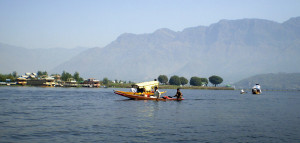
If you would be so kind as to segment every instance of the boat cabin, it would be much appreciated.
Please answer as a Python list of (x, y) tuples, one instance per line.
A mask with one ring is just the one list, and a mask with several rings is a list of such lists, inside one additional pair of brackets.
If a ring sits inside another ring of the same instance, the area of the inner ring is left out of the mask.
[(154, 88), (157, 87), (158, 87), (159, 83), (158, 81), (150, 81), (148, 82), (144, 82), (135, 84), (133, 87), (136, 88), (138, 93), (149, 92), (154, 92)]

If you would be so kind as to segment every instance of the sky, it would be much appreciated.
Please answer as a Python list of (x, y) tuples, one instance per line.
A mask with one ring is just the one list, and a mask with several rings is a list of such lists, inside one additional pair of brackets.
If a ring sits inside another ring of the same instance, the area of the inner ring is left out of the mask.
[(200, 26), (208, 26), (223, 19), (232, 20), (248, 18), (257, 18), (270, 20), (281, 23), (291, 18), (300, 16), (300, 0), (195, 0), (0, 0), (0, 43), (33, 49), (38, 48), (49, 48), (104, 47), (116, 39), (120, 35), (124, 33), (142, 34), (147, 33), (151, 33), (161, 28), (168, 28), (174, 31), (181, 31), (186, 28)]

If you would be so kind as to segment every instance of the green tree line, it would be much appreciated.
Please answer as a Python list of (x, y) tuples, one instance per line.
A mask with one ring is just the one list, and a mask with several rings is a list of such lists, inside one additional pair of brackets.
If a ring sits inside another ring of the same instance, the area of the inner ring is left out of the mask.
[[(76, 71), (73, 75), (70, 73), (65, 71), (64, 70), (60, 76), (60, 79), (63, 81), (68, 81), (68, 79), (74, 78), (72, 79), (76, 80), (77, 83), (83, 82), (84, 80), (81, 76), (80, 78), (79, 72)], [(37, 75), (39, 78), (48, 77), (48, 75), (47, 71), (41, 72), (43, 71), (39, 71), (38, 70)], [(53, 78), (56, 78), (60, 75), (58, 74), (54, 74), (50, 75), (55, 77)]]
[[(215, 86), (222, 83), (223, 81), (224, 80), (220, 77), (215, 75), (211, 76), (207, 79), (208, 78), (202, 78), (195, 76), (191, 77), (189, 81), (186, 77), (180, 77), (176, 75), (171, 76), (170, 79), (165, 75), (159, 75), (158, 77), (158, 81), (163, 84), (167, 85), (167, 84), (180, 86), (181, 85), (185, 85), (189, 83), (190, 85), (195, 86), (207, 86), (209, 82)], [(79, 83), (84, 81), (84, 80), (81, 76), (80, 78), (79, 72), (75, 72), (73, 75), (68, 72), (64, 71), (63, 71), (60, 77), (62, 81), (68, 81), (68, 79), (72, 78), (76, 80)], [(13, 71), (15, 72), (8, 74), (0, 74), (0, 81), (3, 82), (5, 82), (7, 78), (8, 79), (13, 82), (18, 78), (17, 72)], [(47, 71), (38, 71), (37, 74), (38, 78), (41, 78), (49, 76), (48, 75)], [(111, 82), (108, 78), (104, 78), (102, 82), (103, 84), (107, 84)], [(56, 77), (60, 74), (52, 74), (52, 76)], [(116, 83), (118, 83), (116, 79)], [(131, 82), (129, 81), (129, 83), (133, 83)], [(120, 79), (119, 84), (121, 81)], [(122, 82), (125, 83), (127, 82)]]
[(0, 74), (0, 82), (6, 82), (7, 78), (8, 79), (12, 82), (15, 82), (17, 77), (18, 77), (17, 73), (15, 70), (13, 73), (7, 74)]
[(178, 85), (176, 86), (182, 85), (186, 85), (188, 83), (193, 86), (207, 86), (209, 82), (215, 86), (215, 87), (223, 82), (223, 79), (219, 76), (214, 75), (209, 77), (208, 79), (206, 78), (202, 78), (195, 76), (191, 77), (189, 81), (188, 80), (188, 79), (184, 77), (180, 77), (176, 75), (171, 76), (169, 80), (166, 75), (159, 75), (158, 77), (158, 81), (163, 84)]
[[(80, 78), (79, 72), (75, 72), (73, 75), (65, 71), (63, 71), (63, 73), (61, 75), (61, 79), (62, 81), (66, 81), (71, 78), (75, 79), (77, 82), (81, 82), (85, 80), (81, 77)], [(16, 80), (19, 76), (15, 70), (13, 73), (7, 74), (0, 74), (0, 82), (4, 82), (8, 79), (13, 82), (17, 81)], [(48, 77), (48, 75), (47, 71), (37, 71), (37, 78), (43, 78)], [(60, 74), (52, 74), (52, 76), (56, 77)]]
[(63, 71), (63, 73), (61, 75), (61, 80), (63, 81), (67, 81), (67, 80), (72, 78), (76, 80), (76, 82), (78, 82), (79, 83), (84, 81), (84, 80), (81, 76), (80, 78), (79, 72), (75, 72), (73, 75), (65, 71)]

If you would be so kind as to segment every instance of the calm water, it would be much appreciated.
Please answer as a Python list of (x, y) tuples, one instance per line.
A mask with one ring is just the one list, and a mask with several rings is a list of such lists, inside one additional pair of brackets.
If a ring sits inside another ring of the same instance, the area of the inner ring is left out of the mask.
[[(238, 91), (183, 90), (182, 91), (186, 100), (180, 102), (174, 101), (163, 102), (126, 100), (126, 98), (113, 94), (113, 89), (57, 88), (13, 87), (0, 87), (0, 142), (94, 142), (290, 142), (300, 142), (300, 92), (284, 92), (266, 91), (259, 95), (254, 95), (248, 94), (240, 95)], [(167, 95), (171, 95), (175, 94), (176, 90), (168, 90)], [(121, 89), (127, 91), (130, 89)]]

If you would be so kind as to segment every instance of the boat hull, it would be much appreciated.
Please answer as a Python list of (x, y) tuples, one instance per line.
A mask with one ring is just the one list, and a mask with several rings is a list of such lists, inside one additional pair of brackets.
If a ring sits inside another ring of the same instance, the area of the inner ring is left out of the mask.
[(261, 93), (260, 90), (256, 89), (252, 89), (252, 94), (260, 94)]
[(183, 98), (179, 99), (175, 98), (172, 98), (165, 96), (162, 98), (157, 98), (159, 99), (151, 97), (149, 97), (151, 96), (146, 94), (146, 96), (139, 93), (126, 92), (122, 91), (114, 91), (114, 93), (128, 98), (130, 99), (137, 100), (149, 100), (164, 101), (169, 101), (167, 100), (174, 101), (179, 101), (184, 100)]

